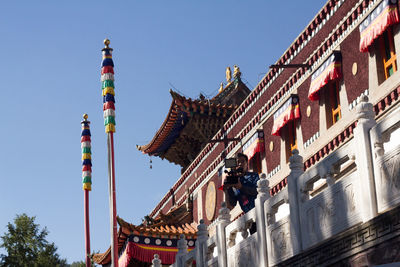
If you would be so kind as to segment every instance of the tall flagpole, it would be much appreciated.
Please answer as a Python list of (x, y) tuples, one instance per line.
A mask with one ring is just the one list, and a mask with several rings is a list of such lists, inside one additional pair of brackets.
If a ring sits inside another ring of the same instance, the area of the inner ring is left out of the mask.
[(91, 267), (90, 248), (90, 238), (89, 215), (89, 191), (91, 191), (91, 169), (92, 165), (91, 160), (91, 144), (90, 121), (88, 121), (88, 115), (84, 113), (83, 117), (83, 121), (81, 122), (82, 126), (81, 140), (82, 156), (82, 176), (83, 180), (84, 200), (84, 215), (85, 237), (85, 255), (86, 267)]
[(114, 70), (114, 64), (112, 58), (112, 53), (113, 49), (109, 47), (110, 41), (106, 38), (104, 41), (105, 46), (102, 50), (103, 59), (102, 61), (101, 78), (102, 84), (103, 106), (105, 130), (107, 134), (108, 154), (109, 191), (110, 215), (111, 237), (111, 252), (112, 260), (111, 262), (113, 267), (118, 267), (118, 247), (117, 232), (116, 209), (115, 171), (114, 156), (114, 141), (113, 134), (115, 131), (115, 113)]

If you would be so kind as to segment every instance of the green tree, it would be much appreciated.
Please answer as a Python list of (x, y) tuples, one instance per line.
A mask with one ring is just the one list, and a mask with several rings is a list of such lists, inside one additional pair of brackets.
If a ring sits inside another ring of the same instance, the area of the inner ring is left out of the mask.
[(7, 253), (6, 255), (2, 254), (0, 256), (0, 267), (47, 267), (49, 266), (60, 267), (68, 266), (65, 259), (60, 259), (60, 257), (57, 253), (57, 248), (54, 243), (49, 243), (46, 239), (48, 232), (46, 227), (40, 231), (40, 225), (35, 224), (35, 217), (30, 217), (25, 214), (17, 215), (14, 220), (14, 224), (8, 223), (7, 227), (8, 231), (1, 237), (0, 247), (5, 249)]
[(87, 264), (83, 261), (78, 261), (80, 262), (73, 262), (71, 265), (70, 263), (70, 267), (85, 267), (86, 265)]

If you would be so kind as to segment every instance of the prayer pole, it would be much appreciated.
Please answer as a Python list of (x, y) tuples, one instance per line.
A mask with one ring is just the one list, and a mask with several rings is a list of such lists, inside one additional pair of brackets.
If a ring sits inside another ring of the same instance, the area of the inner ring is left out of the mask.
[(107, 134), (108, 154), (109, 191), (110, 215), (111, 237), (111, 255), (112, 259), (111, 263), (113, 267), (118, 267), (118, 249), (117, 232), (116, 209), (115, 171), (114, 158), (114, 143), (113, 134), (115, 131), (115, 113), (114, 70), (114, 64), (112, 58), (112, 53), (113, 49), (109, 47), (110, 41), (106, 38), (104, 41), (105, 46), (102, 50), (103, 59), (102, 61), (101, 78), (102, 84), (103, 106), (103, 110), (105, 130)]
[(91, 191), (91, 165), (92, 167), (91, 158), (91, 144), (90, 121), (88, 121), (88, 115), (84, 113), (83, 117), (83, 121), (81, 122), (82, 126), (81, 140), (82, 156), (82, 176), (83, 180), (84, 200), (84, 216), (85, 238), (85, 255), (86, 267), (91, 267), (90, 248), (90, 238), (89, 215), (89, 191)]

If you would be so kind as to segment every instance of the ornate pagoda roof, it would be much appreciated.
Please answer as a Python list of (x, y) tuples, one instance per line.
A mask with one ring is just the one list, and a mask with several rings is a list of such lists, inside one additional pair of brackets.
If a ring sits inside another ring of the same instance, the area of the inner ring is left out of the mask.
[[(184, 234), (187, 239), (197, 239), (197, 224), (193, 222), (191, 209), (190, 211), (185, 203), (180, 206), (174, 207), (166, 214), (161, 214), (156, 218), (150, 222), (146, 222), (140, 225), (134, 225), (125, 221), (121, 218), (117, 217), (117, 221), (120, 227), (118, 233), (118, 251), (121, 252), (121, 251), (131, 235), (147, 237), (173, 239), (178, 240), (180, 235)], [(111, 248), (103, 253), (94, 254), (93, 259), (97, 264), (105, 265), (111, 262)]]
[(187, 98), (171, 90), (172, 102), (166, 118), (161, 126), (152, 139), (147, 145), (137, 146), (137, 149), (146, 154), (158, 156), (169, 161), (180, 165), (185, 169), (201, 150), (221, 128), (225, 122), (247, 96), (251, 92), (241, 80), (239, 75), (234, 80), (226, 85), (216, 96), (211, 99), (206, 99), (203, 97), (196, 99)]

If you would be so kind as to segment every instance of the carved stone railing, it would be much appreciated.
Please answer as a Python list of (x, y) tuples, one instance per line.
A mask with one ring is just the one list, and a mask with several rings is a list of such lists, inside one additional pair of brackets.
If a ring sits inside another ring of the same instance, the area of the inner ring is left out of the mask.
[(386, 116), (375, 126), (371, 130), (371, 145), (374, 149), (374, 154), (373, 158), (375, 179), (378, 210), (380, 213), (397, 205), (400, 201), (400, 133), (400, 108), (398, 108)]
[(277, 222), (276, 215), (280, 206), (281, 206), (285, 203), (288, 203), (288, 188), (286, 187), (280, 191), (264, 203), (265, 214), (266, 232), (266, 236), (268, 251), (268, 260), (271, 265), (278, 263), (278, 262), (287, 258), (293, 254), (293, 252), (290, 240), (290, 225), (289, 214)]
[[(377, 124), (374, 117), (373, 107), (364, 96), (356, 109), (357, 123), (353, 137), (304, 172), (303, 160), (296, 149), (290, 159), (290, 173), (287, 179), (287, 186), (271, 198), (268, 180), (262, 174), (258, 183), (258, 194), (255, 204), (255, 208), (231, 223), (230, 218), (230, 211), (223, 202), (216, 223), (216, 234), (208, 238), (207, 228), (201, 220), (198, 229), (198, 237), (195, 249), (189, 253), (183, 239), (178, 242), (179, 251), (175, 265), (179, 267), (190, 266), (195, 259), (197, 266), (258, 266), (263, 267), (279, 265), (305, 255), (314, 248), (325, 243), (337, 234), (369, 222), (380, 213), (400, 205), (400, 137), (392, 137), (400, 132), (400, 108), (389, 113)], [(249, 234), (249, 230), (256, 222), (257, 233)], [(389, 150), (384, 148), (391, 138), (394, 144)], [(280, 207), (286, 207), (287, 214), (282, 216)]]
[(329, 155), (315, 166), (309, 169), (299, 178), (297, 183), (299, 190), (298, 200), (300, 213), (300, 221), (302, 237), (302, 248), (306, 249), (329, 238), (338, 233), (349, 228), (362, 221), (360, 209), (363, 204), (357, 198), (362, 192), (358, 191), (359, 187), (359, 171), (355, 164), (355, 155), (354, 157), (355, 143), (353, 140)]
[(256, 252), (257, 254), (256, 234), (250, 235), (249, 231), (252, 227), (252, 226), (256, 221), (256, 213), (254, 208), (237, 219), (226, 227), (227, 246), (228, 266), (243, 266), (246, 262), (250, 266), (258, 266), (257, 262), (254, 261), (258, 258)]
[(204, 266), (217, 267), (218, 267), (218, 255), (214, 256), (214, 255), (216, 251), (217, 244), (217, 240), (216, 235), (213, 236), (208, 238), (207, 243), (207, 250), (206, 261), (206, 265)]

